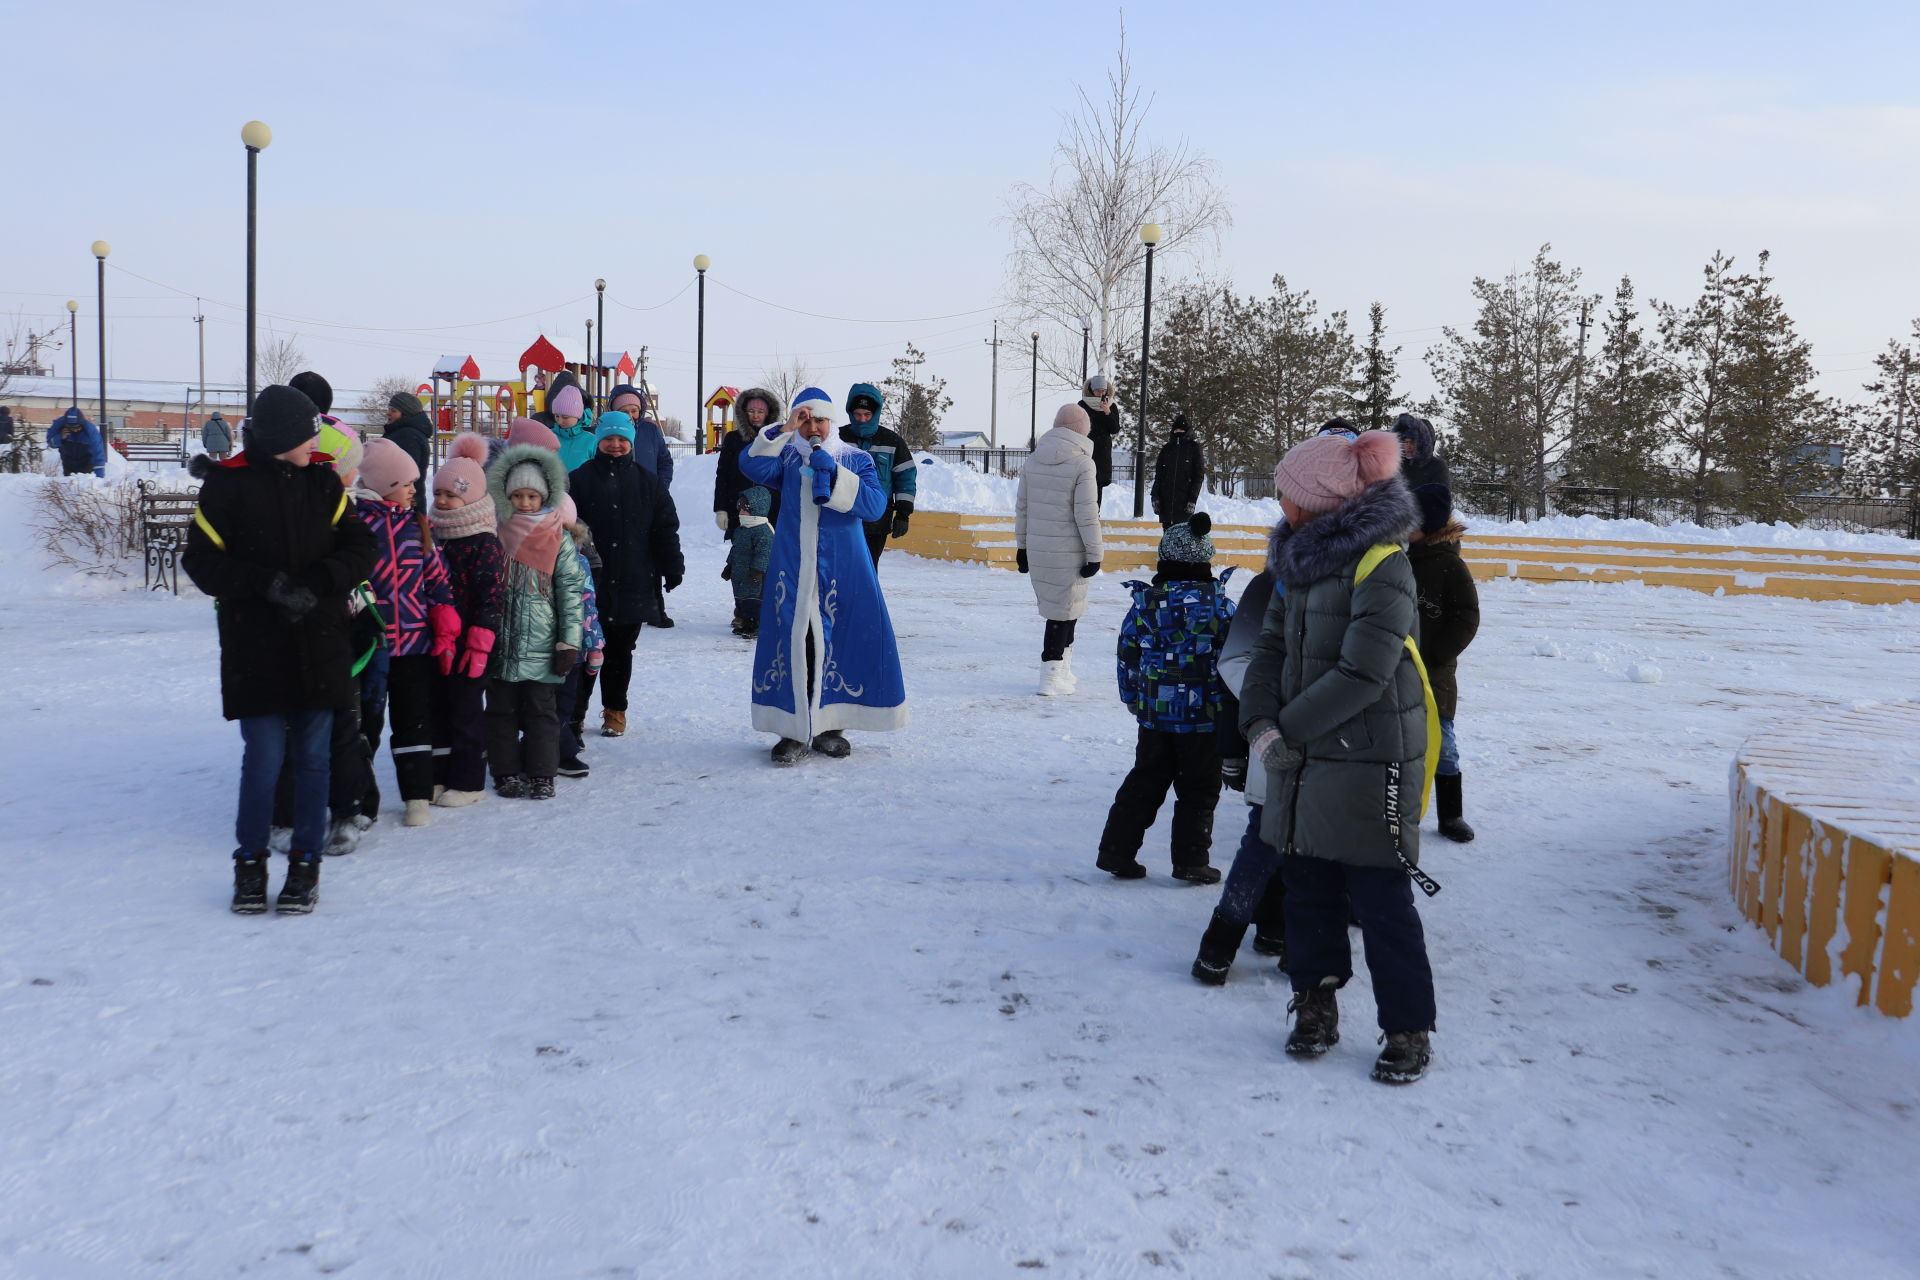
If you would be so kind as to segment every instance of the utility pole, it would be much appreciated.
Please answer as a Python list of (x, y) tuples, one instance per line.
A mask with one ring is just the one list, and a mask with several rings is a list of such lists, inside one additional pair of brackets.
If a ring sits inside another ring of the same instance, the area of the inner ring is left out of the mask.
[(650, 398), (651, 394), (647, 380), (647, 346), (643, 344), (639, 352), (638, 370), (640, 390)]
[(206, 413), (205, 404), (206, 392), (205, 369), (204, 324), (205, 318), (201, 308), (201, 300), (196, 297), (196, 312), (195, 321), (197, 328), (199, 356), (199, 402), (203, 418)]
[(993, 364), (991, 382), (992, 401), (990, 419), (990, 441), (998, 448), (997, 425), (998, 393), (997, 389), (998, 357), (999, 344), (996, 319), (993, 326), (992, 349), (992, 358)]
[[(1575, 372), (1573, 401), (1568, 433), (1569, 450), (1578, 446), (1583, 395), (1587, 345), (1590, 322), (1591, 302), (1583, 299), (1578, 323), (1579, 343)], [(1537, 459), (1538, 472), (1537, 481), (1540, 517), (1547, 516), (1547, 484), (1545, 450), (1545, 434), (1543, 429), (1540, 441), (1540, 452)]]

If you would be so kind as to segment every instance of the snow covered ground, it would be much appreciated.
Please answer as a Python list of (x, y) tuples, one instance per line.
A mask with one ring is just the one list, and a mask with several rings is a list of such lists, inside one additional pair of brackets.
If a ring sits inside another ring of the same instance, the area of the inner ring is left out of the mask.
[[(1428, 844), (1425, 864), (1446, 890), (1424, 906), (1441, 1004), (1433, 1074), (1406, 1090), (1371, 1083), (1372, 1005), (1363, 977), (1343, 993), (1343, 1043), (1318, 1063), (1284, 1060), (1283, 983), (1249, 950), (1224, 989), (1198, 987), (1186, 972), (1217, 893), (1168, 879), (1165, 822), (1148, 841), (1149, 880), (1121, 884), (1092, 869), (1095, 841), (1133, 733), (1101, 670), (1126, 599), (1119, 574), (1099, 577), (1079, 648), (1080, 696), (1033, 698), (1040, 630), (1026, 582), (1006, 572), (888, 555), (882, 568), (909, 675), (914, 725), (897, 735), (854, 735), (854, 757), (776, 773), (747, 721), (747, 648), (728, 634), (717, 534), (689, 520), (689, 582), (671, 599), (679, 628), (642, 635), (633, 730), (589, 748), (594, 774), (548, 805), (492, 800), (410, 831), (382, 822), (353, 857), (327, 863), (315, 916), (240, 919), (225, 909), (238, 733), (219, 719), (211, 610), (204, 599), (84, 589), (37, 567), (9, 485), (0, 489), (0, 640), (13, 659), (0, 689), (0, 1035), (0, 1276), (66, 1280), (186, 1277), (1204, 1276), (1209, 1277), (1910, 1277), (1920, 1124), (1920, 1026), (1855, 1009), (1844, 989), (1808, 989), (1736, 912), (1725, 889), (1726, 772), (1736, 744), (1759, 726), (1811, 710), (1920, 695), (1920, 606), (1867, 607), (1635, 587), (1483, 584), (1486, 623), (1462, 670), (1462, 735), (1474, 845)], [(1245, 813), (1230, 794), (1220, 809), (1214, 856), (1228, 862)]]

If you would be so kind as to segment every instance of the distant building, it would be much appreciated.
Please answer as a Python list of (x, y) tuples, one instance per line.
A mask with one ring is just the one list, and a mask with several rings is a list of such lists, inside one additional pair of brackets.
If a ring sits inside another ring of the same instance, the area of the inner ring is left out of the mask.
[(986, 433), (975, 431), (951, 431), (940, 433), (942, 448), (974, 449), (986, 450), (994, 447)]
[[(81, 379), (77, 407), (108, 434), (137, 439), (158, 439), (183, 427), (196, 434), (205, 418), (215, 409), (236, 425), (244, 413), (245, 389), (208, 386), (204, 405), (197, 386), (174, 382), (109, 378), (105, 384), (106, 400), (104, 411), (99, 401), (97, 380)], [(0, 401), (12, 406), (15, 423), (31, 423), (43, 429), (74, 403), (71, 380), (61, 377), (13, 376), (0, 391)]]

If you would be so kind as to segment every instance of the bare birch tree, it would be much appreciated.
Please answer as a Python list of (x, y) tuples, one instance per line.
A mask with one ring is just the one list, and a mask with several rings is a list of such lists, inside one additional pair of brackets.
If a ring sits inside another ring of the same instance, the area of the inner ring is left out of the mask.
[(1156, 265), (1188, 247), (1216, 240), (1232, 218), (1212, 161), (1182, 142), (1171, 147), (1150, 142), (1143, 129), (1154, 99), (1135, 87), (1123, 24), (1116, 60), (1098, 100), (1085, 86), (1077, 86), (1078, 107), (1067, 119), (1056, 147), (1052, 177), (1044, 188), (1022, 182), (1010, 195), (1008, 216), (1015, 246), (1008, 260), (1007, 296), (1022, 328), (1031, 324), (1043, 333), (1042, 362), (1063, 384), (1079, 385), (1081, 316), (1092, 319), (1092, 369), (1114, 375), (1122, 358), (1136, 358), (1145, 253), (1139, 234), (1142, 225), (1157, 221), (1165, 231), (1156, 251)]
[(261, 385), (285, 384), (291, 377), (307, 368), (307, 357), (296, 338), (289, 336), (271, 338), (257, 354)]

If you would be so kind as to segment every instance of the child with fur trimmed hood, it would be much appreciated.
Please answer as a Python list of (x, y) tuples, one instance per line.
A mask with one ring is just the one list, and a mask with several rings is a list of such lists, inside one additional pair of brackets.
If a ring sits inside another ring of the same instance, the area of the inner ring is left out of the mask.
[(585, 747), (583, 695), (584, 680), (597, 675), (604, 662), (605, 640), (599, 617), (595, 579), (600, 563), (589, 528), (580, 519), (573, 499), (569, 495), (561, 500), (560, 511), (566, 530), (574, 542), (582, 576), (581, 602), (583, 630), (583, 658), (562, 684), (556, 700), (560, 721), (560, 776), (587, 777), (591, 771), (581, 757)]
[(507, 558), (503, 619), (490, 664), (487, 694), (488, 755), (497, 793), (506, 798), (552, 799), (559, 762), (555, 690), (574, 668), (584, 643), (582, 597), (585, 576), (559, 506), (567, 490), (567, 476), (558, 454), (528, 443), (507, 448), (488, 472), (488, 486), (501, 521), (499, 535)]
[(434, 803), (443, 807), (462, 807), (484, 799), (486, 756), (484, 697), (486, 672), (501, 624), (505, 589), (505, 555), (497, 532), (498, 518), (480, 461), (457, 440), (455, 452), (435, 473), (429, 519), (448, 568), (454, 605), (464, 625), (458, 653), (447, 651), (438, 656), (439, 675), (433, 701)]
[(385, 627), (386, 672), (385, 698), (362, 702), (362, 730), (371, 750), (377, 750), (383, 718), (391, 718), (390, 749), (405, 810), (403, 824), (410, 827), (428, 825), (433, 787), (432, 697), (439, 661), (455, 651), (463, 627), (454, 605), (446, 564), (432, 538), (418, 492), (421, 471), (407, 451), (387, 438), (366, 441), (355, 498), (355, 512), (373, 533), (378, 554), (369, 582)]
[(1268, 777), (1261, 834), (1282, 856), (1287, 957), (1296, 1022), (1285, 1049), (1291, 1056), (1318, 1057), (1339, 1041), (1336, 990), (1353, 976), (1347, 929), (1350, 910), (1361, 929), (1385, 1047), (1372, 1069), (1375, 1080), (1399, 1084), (1419, 1079), (1428, 1067), (1435, 1010), (1433, 979), (1411, 886), (1437, 890), (1416, 868), (1427, 749), (1426, 688), (1410, 639), (1418, 626), (1414, 572), (1403, 549), (1420, 524), (1418, 509), (1400, 478), (1399, 440), (1391, 432), (1369, 431), (1350, 441), (1337, 436), (1318, 436), (1292, 447), (1274, 470), (1285, 519), (1273, 532), (1268, 565), (1284, 591), (1270, 603), (1243, 682), (1239, 723)]

